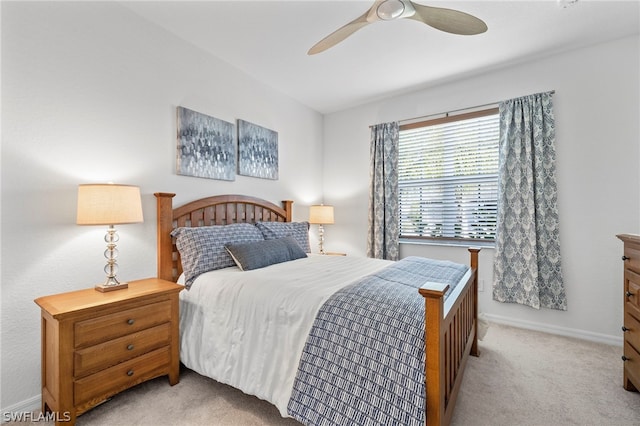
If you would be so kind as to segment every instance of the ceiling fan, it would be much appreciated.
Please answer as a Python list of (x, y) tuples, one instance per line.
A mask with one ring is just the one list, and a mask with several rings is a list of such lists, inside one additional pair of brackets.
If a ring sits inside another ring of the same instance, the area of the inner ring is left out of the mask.
[(307, 52), (310, 56), (324, 51), (342, 41), (355, 32), (369, 24), (379, 21), (388, 21), (407, 18), (418, 21), (445, 32), (462, 35), (475, 35), (487, 31), (487, 25), (480, 19), (463, 12), (450, 9), (427, 6), (415, 3), (410, 0), (376, 0), (370, 9), (362, 15), (332, 33), (317, 43)]

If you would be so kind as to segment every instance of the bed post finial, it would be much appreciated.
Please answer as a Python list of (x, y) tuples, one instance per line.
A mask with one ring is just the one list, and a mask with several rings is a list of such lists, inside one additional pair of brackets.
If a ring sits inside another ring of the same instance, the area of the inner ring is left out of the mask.
[(170, 234), (173, 228), (173, 215), (172, 198), (176, 195), (173, 193), (159, 193), (154, 193), (157, 199), (157, 272), (158, 278), (170, 281), (173, 281), (172, 242), (172, 238)]

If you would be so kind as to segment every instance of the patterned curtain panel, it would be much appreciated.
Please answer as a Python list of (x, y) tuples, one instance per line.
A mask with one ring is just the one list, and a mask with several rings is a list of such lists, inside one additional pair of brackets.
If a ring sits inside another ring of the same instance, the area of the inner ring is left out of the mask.
[(559, 224), (557, 206), (557, 189), (555, 171), (555, 128), (551, 92), (504, 101), (500, 105), (500, 142), (498, 212), (493, 291), (493, 300), (523, 304), (537, 309), (544, 307), (566, 311), (567, 305), (562, 275), (559, 236)]
[(371, 133), (370, 156), (370, 186), (367, 249), (367, 256), (381, 259), (398, 260), (399, 254), (398, 161), (399, 124), (394, 122), (372, 126)]

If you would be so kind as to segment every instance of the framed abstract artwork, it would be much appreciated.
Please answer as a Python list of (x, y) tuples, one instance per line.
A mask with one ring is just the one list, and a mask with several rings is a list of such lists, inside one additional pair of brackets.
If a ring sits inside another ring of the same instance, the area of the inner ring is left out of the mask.
[(233, 124), (183, 107), (177, 107), (177, 174), (205, 178), (231, 181), (235, 180), (236, 162), (236, 150), (235, 129)]
[(276, 180), (278, 179), (278, 133), (260, 126), (238, 119), (238, 174), (241, 175)]

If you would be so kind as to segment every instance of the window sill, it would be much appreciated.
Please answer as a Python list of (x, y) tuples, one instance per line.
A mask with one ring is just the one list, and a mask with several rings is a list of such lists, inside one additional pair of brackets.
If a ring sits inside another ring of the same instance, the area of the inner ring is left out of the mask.
[(399, 241), (400, 244), (425, 245), (432, 246), (461, 247), (464, 248), (472, 247), (491, 248), (495, 248), (495, 241), (487, 242), (489, 241), (473, 241), (475, 240), (467, 241), (455, 241), (451, 240), (441, 241), (431, 240), (417, 239), (401, 238)]

